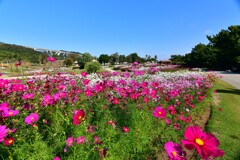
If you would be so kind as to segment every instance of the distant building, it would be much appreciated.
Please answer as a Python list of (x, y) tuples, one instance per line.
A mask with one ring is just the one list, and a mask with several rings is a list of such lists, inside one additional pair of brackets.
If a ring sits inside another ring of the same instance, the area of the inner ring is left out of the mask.
[(73, 64), (74, 67), (79, 67), (78, 61), (75, 61)]
[(161, 65), (171, 65), (172, 63), (172, 61), (170, 60), (160, 60), (158, 63)]

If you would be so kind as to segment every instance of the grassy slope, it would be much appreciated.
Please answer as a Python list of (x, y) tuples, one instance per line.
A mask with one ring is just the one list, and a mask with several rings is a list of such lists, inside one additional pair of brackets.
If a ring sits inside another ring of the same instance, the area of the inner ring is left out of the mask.
[[(213, 134), (219, 139), (220, 143), (220, 144), (219, 148), (224, 150), (225, 154), (223, 158), (223, 159), (228, 160), (239, 160), (240, 158), (240, 90), (237, 89), (227, 83), (224, 82), (220, 80), (218, 80), (216, 86), (215, 85), (217, 93), (216, 96), (218, 97), (215, 101), (219, 101), (212, 109), (211, 117), (209, 121), (206, 129)], [(219, 108), (222, 108), (222, 111), (219, 110)]]

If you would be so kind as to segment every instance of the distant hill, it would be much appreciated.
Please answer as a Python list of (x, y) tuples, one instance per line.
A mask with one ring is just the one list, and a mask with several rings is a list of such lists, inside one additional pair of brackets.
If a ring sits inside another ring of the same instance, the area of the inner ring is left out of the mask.
[(35, 51), (34, 49), (18, 45), (12, 44), (8, 44), (0, 42), (0, 63), (1, 61), (5, 62), (8, 61), (14, 62), (19, 60), (22, 61), (26, 61), (34, 63), (38, 63), (43, 61), (43, 59), (47, 57), (47, 54), (42, 52)]

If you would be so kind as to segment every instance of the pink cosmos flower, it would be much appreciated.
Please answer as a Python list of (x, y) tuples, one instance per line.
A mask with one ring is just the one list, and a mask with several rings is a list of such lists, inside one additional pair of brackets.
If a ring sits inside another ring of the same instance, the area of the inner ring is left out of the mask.
[(94, 131), (94, 127), (90, 125), (88, 125), (87, 132), (93, 133)]
[(85, 90), (85, 94), (88, 98), (89, 97), (93, 94), (92, 90), (88, 89)]
[(7, 134), (10, 129), (6, 127), (6, 125), (1, 126), (0, 124), (0, 142), (2, 142), (7, 135)]
[(8, 102), (2, 102), (0, 105), (0, 111), (8, 110), (10, 106), (9, 106)]
[(25, 118), (25, 123), (30, 124), (28, 125), (32, 125), (34, 122), (38, 121), (39, 117), (38, 113), (31, 113), (30, 115)]
[(73, 145), (74, 143), (74, 138), (72, 137), (68, 137), (66, 141), (67, 146), (69, 147)]
[(82, 120), (86, 119), (85, 118), (85, 114), (84, 110), (79, 110), (75, 112), (72, 118), (73, 119), (73, 123), (74, 125), (78, 125), (81, 124)]
[(61, 84), (60, 84), (56, 87), (58, 91), (59, 90), (63, 90), (67, 87), (65, 85)]
[(60, 157), (56, 156), (53, 160), (61, 160)]
[(58, 102), (57, 101), (61, 98), (60, 97), (59, 93), (55, 93), (53, 96), (54, 101)]
[(12, 117), (20, 113), (19, 112), (18, 110), (4, 110), (4, 113), (3, 111), (2, 116), (6, 118), (7, 117)]
[(85, 85), (89, 84), (90, 80), (88, 79), (84, 79), (82, 83)]
[(103, 142), (99, 140), (101, 139), (97, 136), (94, 136), (94, 144), (102, 144)]
[(88, 76), (87, 75), (87, 73), (85, 72), (81, 72), (81, 75), (84, 77)]
[(110, 124), (115, 130), (116, 126), (115, 122), (112, 121), (112, 120), (108, 121), (107, 124)]
[(163, 118), (165, 118), (167, 113), (165, 108), (163, 108), (159, 106), (155, 108), (156, 109), (152, 111), (154, 116), (157, 118), (165, 119)]
[(223, 151), (218, 149), (217, 147), (219, 144), (219, 142), (214, 135), (205, 133), (197, 126), (189, 126), (185, 131), (184, 135), (185, 139), (180, 141), (182, 142), (182, 144), (189, 150), (196, 148), (201, 158), (206, 159), (207, 159), (210, 157), (214, 157), (223, 156), (224, 154), (224, 152)]
[(13, 145), (14, 141), (14, 138), (6, 138), (3, 143), (4, 143), (5, 146), (9, 146)]
[(24, 91), (26, 87), (22, 84), (14, 84), (13, 87), (13, 91)]
[(129, 132), (129, 128), (125, 126), (124, 125), (123, 130), (124, 132), (128, 133)]
[(114, 98), (112, 101), (113, 104), (119, 104), (119, 99), (118, 98)]
[(43, 100), (43, 106), (50, 105), (51, 105), (55, 102), (53, 102), (53, 97), (47, 94), (48, 95), (44, 95)]
[(172, 160), (186, 160), (185, 155), (186, 157), (186, 153), (182, 150), (182, 147), (178, 144), (174, 144), (173, 142), (169, 141), (170, 142), (166, 142), (164, 146), (169, 159)]
[(54, 57), (49, 57), (48, 56), (47, 61), (53, 62), (56, 62), (56, 58)]
[(171, 114), (175, 114), (176, 113), (175, 108), (174, 106), (170, 105), (169, 107), (168, 105), (168, 109), (170, 113)]
[(22, 97), (23, 100), (32, 99), (34, 98), (34, 94), (30, 93), (31, 94), (24, 94)]
[(85, 142), (85, 140), (84, 136), (81, 136), (77, 138), (77, 144), (81, 144)]

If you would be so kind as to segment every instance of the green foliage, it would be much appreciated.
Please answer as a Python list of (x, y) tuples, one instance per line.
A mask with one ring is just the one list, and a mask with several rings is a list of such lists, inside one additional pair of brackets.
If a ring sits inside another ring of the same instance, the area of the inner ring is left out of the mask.
[(171, 60), (173, 64), (184, 64), (184, 56), (182, 55), (171, 55), (170, 61)]
[(117, 63), (119, 63), (119, 53), (117, 52), (113, 54), (110, 56), (110, 63), (113, 65)]
[(101, 69), (101, 64), (98, 62), (87, 62), (84, 67), (85, 70), (89, 73), (95, 73)]
[(110, 56), (106, 54), (101, 54), (99, 57), (99, 61), (102, 65), (102, 62), (105, 66), (105, 63), (108, 63), (110, 59)]
[(142, 62), (142, 58), (137, 55), (139, 54), (135, 53), (132, 53), (126, 57), (128, 62), (131, 63), (138, 61), (136, 62)]
[(193, 67), (197, 67), (214, 68), (216, 65), (216, 53), (211, 45), (206, 45), (199, 43), (201, 44), (196, 45), (192, 50), (190, 54), (186, 54), (184, 59), (187, 66)]
[(90, 62), (94, 59), (93, 58), (90, 53), (86, 53), (88, 52), (84, 53), (83, 55), (79, 56), (77, 60), (79, 65), (80, 69), (83, 69), (85, 64), (88, 62)]
[(69, 57), (65, 59), (63, 63), (67, 66), (72, 66), (74, 62), (72, 58)]
[(122, 63), (127, 61), (126, 56), (124, 55), (119, 55), (119, 63)]
[(14, 62), (20, 60), (20, 61), (23, 60), (28, 61), (34, 63), (38, 63), (43, 61), (43, 59), (42, 57), (46, 58), (47, 56), (46, 54), (39, 52), (35, 51), (34, 49), (23, 47), (23, 46), (0, 43), (0, 61), (9, 62)]
[(240, 68), (239, 58), (240, 54), (240, 25), (237, 25), (233, 26), (229, 26), (227, 30), (221, 30), (218, 34), (211, 36), (207, 36), (209, 42), (207, 45), (201, 44), (201, 43), (195, 46), (189, 54), (186, 54), (184, 60), (187, 66), (194, 67), (205, 67), (215, 69), (223, 69), (221, 70), (231, 69), (236, 68), (234, 67)]

